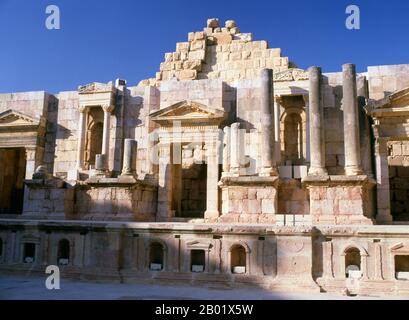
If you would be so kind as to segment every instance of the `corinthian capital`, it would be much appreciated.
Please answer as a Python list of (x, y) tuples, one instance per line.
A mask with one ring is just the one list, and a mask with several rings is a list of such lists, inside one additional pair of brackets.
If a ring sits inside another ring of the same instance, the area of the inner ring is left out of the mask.
[(105, 112), (109, 112), (109, 113), (113, 111), (115, 106), (113, 105), (107, 104), (105, 104), (101, 106)]
[(80, 104), (78, 107), (78, 109), (80, 113), (84, 113), (87, 112), (88, 108), (86, 105)]

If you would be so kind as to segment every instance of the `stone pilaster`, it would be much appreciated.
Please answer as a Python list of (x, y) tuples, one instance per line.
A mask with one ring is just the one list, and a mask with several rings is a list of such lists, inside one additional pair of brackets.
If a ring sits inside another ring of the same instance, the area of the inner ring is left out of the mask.
[(273, 98), (272, 90), (273, 92), (272, 79), (272, 69), (262, 69), (260, 77), (261, 81), (261, 94), (260, 92), (261, 112), (261, 166), (259, 176), (268, 176), (277, 175), (277, 171), (274, 167), (273, 163), (274, 143), (274, 132), (273, 128), (274, 118), (274, 111), (272, 110), (271, 101)]
[(110, 130), (110, 121), (111, 113), (114, 109), (114, 105), (104, 105), (102, 106), (104, 113), (103, 136), (102, 143), (102, 153), (105, 157), (105, 168), (108, 168), (109, 158), (109, 150)]
[(223, 128), (223, 169), (222, 176), (228, 176), (230, 171), (230, 149), (231, 139), (230, 134), (231, 128), (227, 126)]
[(356, 75), (355, 64), (343, 64), (343, 108), (344, 130), (345, 161), (345, 175), (357, 175), (362, 174), (359, 138), (359, 130), (358, 103), (357, 96)]
[(280, 120), (281, 112), (280, 108), (282, 101), (280, 100), (282, 100), (280, 96), (275, 96), (274, 103), (274, 155), (273, 153), (274, 159), (274, 163), (276, 166), (280, 163), (281, 159), (281, 150), (280, 131)]
[(207, 162), (207, 185), (206, 204), (205, 219), (213, 219), (219, 217), (218, 202), (219, 204), (218, 197), (219, 168), (218, 161), (218, 145), (219, 141), (213, 141), (206, 143)]
[(78, 136), (77, 153), (76, 170), (80, 170), (84, 169), (84, 151), (85, 141), (86, 119), (86, 114), (88, 110), (88, 108), (80, 105), (79, 110), (80, 113), (78, 127)]
[(321, 83), (322, 81), (321, 68), (317, 67), (311, 67), (309, 70), (310, 89), (309, 94), (309, 110), (310, 132), (310, 164), (309, 175), (327, 175), (327, 171), (325, 167), (325, 148), (324, 133), (323, 110), (322, 100)]
[(241, 160), (243, 152), (244, 152), (243, 147), (243, 143), (240, 138), (240, 123), (234, 123), (231, 125), (230, 142), (230, 171), (231, 175), (235, 176), (239, 176), (241, 172)]
[(171, 143), (160, 143), (159, 148), (159, 163), (158, 186), (158, 194), (157, 217), (160, 220), (169, 220), (172, 216), (171, 208), (172, 194), (172, 187), (171, 152)]

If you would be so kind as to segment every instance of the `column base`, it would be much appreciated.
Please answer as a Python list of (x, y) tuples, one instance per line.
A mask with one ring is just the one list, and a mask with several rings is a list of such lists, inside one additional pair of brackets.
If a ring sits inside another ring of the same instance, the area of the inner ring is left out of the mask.
[(278, 176), (278, 170), (276, 168), (270, 167), (260, 168), (259, 176), (264, 177), (274, 176)]
[(353, 166), (355, 167), (345, 167), (345, 175), (348, 176), (356, 176), (361, 175), (363, 174), (363, 170), (361, 168), (357, 167)]
[(217, 219), (220, 215), (219, 211), (215, 210), (206, 210), (204, 214), (204, 218), (207, 220), (211, 220), (213, 221), (217, 220)]
[(308, 171), (308, 175), (313, 176), (328, 176), (328, 173), (326, 169), (325, 168), (315, 167), (310, 167)]

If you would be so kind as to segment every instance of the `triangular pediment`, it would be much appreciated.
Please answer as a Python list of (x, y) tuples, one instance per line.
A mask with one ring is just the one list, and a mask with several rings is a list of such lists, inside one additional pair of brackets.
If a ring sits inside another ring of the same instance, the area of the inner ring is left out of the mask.
[(154, 112), (150, 114), (151, 119), (156, 122), (163, 124), (165, 123), (169, 123), (173, 121), (180, 121), (184, 123), (189, 122), (193, 123), (198, 122), (202, 123), (205, 122), (210, 122), (219, 121), (223, 120), (225, 116), (225, 111), (218, 109), (209, 107), (205, 105), (194, 101), (184, 100), (168, 107), (162, 109)]
[(36, 118), (14, 110), (10, 109), (0, 113), (0, 127), (3, 128), (29, 127), (38, 126), (42, 123), (42, 119), (40, 118)]
[(191, 250), (208, 250), (212, 247), (210, 243), (206, 243), (200, 242), (196, 240), (191, 240), (193, 241), (188, 241), (186, 244), (187, 248)]
[(409, 88), (405, 88), (405, 89), (397, 91), (393, 93), (382, 99), (374, 101), (370, 101), (365, 108), (373, 115), (396, 116), (409, 115)]
[(390, 250), (395, 253), (409, 253), (409, 245), (401, 242), (395, 244), (390, 247)]

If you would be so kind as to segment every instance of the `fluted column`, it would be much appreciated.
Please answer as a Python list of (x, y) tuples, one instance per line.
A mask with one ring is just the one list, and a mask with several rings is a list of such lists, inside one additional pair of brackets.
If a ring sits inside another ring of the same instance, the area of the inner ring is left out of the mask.
[(85, 141), (86, 119), (86, 113), (88, 110), (88, 108), (84, 106), (80, 106), (79, 109), (80, 114), (79, 118), (78, 129), (78, 137), (77, 154), (76, 169), (78, 170), (85, 169), (83, 168), (84, 162), (84, 151)]
[(273, 165), (274, 141), (274, 132), (273, 128), (274, 118), (274, 111), (272, 110), (272, 106), (271, 101), (273, 98), (272, 90), (273, 92), (272, 79), (272, 69), (262, 69), (260, 74), (261, 82), (261, 92), (260, 94), (261, 106), (261, 161), (260, 176), (269, 176), (278, 174)]
[(321, 87), (322, 77), (321, 72), (321, 68), (317, 67), (311, 67), (309, 70), (309, 109), (310, 131), (310, 161), (311, 163), (309, 171), (309, 175), (327, 175), (327, 171), (325, 167), (325, 147), (324, 132), (323, 111)]
[(345, 162), (345, 175), (357, 175), (362, 174), (360, 150), (359, 123), (356, 78), (355, 64), (343, 64), (343, 109), (344, 131)]
[(110, 122), (111, 112), (113, 111), (114, 107), (113, 105), (104, 105), (102, 106), (104, 113), (103, 133), (102, 146), (102, 154), (104, 155), (105, 163), (105, 167), (108, 168), (109, 158), (109, 147), (110, 133), (109, 135), (110, 127)]

